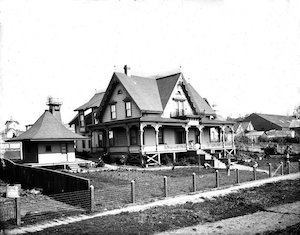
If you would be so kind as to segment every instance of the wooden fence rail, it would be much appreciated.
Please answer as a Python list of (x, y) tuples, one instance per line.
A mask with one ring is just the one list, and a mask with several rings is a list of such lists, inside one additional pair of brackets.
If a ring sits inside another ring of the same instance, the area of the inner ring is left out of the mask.
[(85, 178), (76, 176), (69, 174), (48, 169), (28, 166), (23, 165), (15, 163), (8, 159), (4, 159), (5, 166), (0, 165), (0, 178), (10, 183), (20, 183), (24, 187), (32, 188), (34, 187), (43, 189), (43, 192), (47, 194), (53, 194), (57, 193), (70, 192), (84, 190), (89, 190), (90, 186), (90, 180)]

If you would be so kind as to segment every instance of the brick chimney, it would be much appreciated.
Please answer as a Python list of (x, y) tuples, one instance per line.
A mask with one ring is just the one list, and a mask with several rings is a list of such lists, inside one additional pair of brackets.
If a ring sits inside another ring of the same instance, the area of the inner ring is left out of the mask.
[(56, 98), (54, 98), (50, 96), (50, 98), (49, 96), (46, 104), (49, 106), (49, 110), (52, 114), (58, 121), (62, 122), (60, 110), (60, 106), (63, 104)]
[(124, 72), (129, 78), (131, 75), (131, 68), (127, 65), (125, 65), (124, 68)]

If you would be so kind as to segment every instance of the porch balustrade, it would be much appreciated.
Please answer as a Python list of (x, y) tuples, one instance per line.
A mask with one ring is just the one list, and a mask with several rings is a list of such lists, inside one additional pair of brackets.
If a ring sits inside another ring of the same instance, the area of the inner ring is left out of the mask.
[(143, 150), (146, 152), (157, 152), (155, 151), (162, 152), (166, 152), (171, 151), (169, 152), (178, 151), (185, 151), (187, 148), (186, 144), (161, 144), (157, 146), (157, 149), (155, 145), (148, 146), (150, 145), (143, 146)]
[(201, 149), (207, 149), (205, 148), (210, 149), (219, 148), (223, 148), (223, 146), (228, 147), (232, 147), (233, 145), (233, 143), (231, 142), (225, 142), (225, 144), (222, 142), (209, 142), (205, 143), (202, 143), (201, 145)]

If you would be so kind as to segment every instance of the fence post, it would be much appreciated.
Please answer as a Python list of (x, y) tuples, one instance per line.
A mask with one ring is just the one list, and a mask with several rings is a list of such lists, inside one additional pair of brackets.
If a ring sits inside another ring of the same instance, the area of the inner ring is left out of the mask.
[(91, 213), (92, 212), (93, 212), (95, 208), (94, 209), (95, 205), (94, 191), (94, 187), (92, 184), (89, 189), (90, 197), (90, 208), (89, 208)]
[(281, 175), (284, 175), (284, 166), (282, 161), (280, 162), (281, 168)]
[(17, 226), (21, 225), (21, 213), (20, 202), (20, 198), (15, 198), (15, 214), (16, 224)]
[(167, 176), (164, 176), (164, 197), (167, 197), (168, 196), (167, 187)]
[(216, 188), (220, 187), (219, 186), (219, 172), (220, 171), (216, 170)]
[(253, 179), (255, 182), (256, 178), (256, 168), (257, 167), (253, 166)]
[(288, 174), (290, 174), (290, 161), (287, 161), (287, 164)]
[(298, 169), (300, 173), (300, 158), (298, 161)]
[(193, 192), (196, 192), (196, 175), (194, 172), (192, 175), (193, 188)]
[(239, 169), (236, 169), (236, 183), (239, 184), (240, 182)]
[(271, 179), (272, 175), (271, 168), (271, 163), (267, 164), (269, 165), (269, 176)]
[(136, 199), (135, 201), (135, 182), (133, 179), (131, 182), (131, 203), (135, 203)]

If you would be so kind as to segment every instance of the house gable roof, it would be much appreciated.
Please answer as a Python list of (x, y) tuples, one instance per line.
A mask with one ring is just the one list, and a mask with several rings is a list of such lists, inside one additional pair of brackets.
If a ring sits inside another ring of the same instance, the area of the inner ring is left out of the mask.
[(179, 78), (181, 74), (182, 73), (177, 73), (175, 74), (163, 77), (158, 78), (156, 79), (157, 85), (158, 88), (162, 106), (164, 109), (166, 105)]
[(211, 107), (206, 99), (202, 98), (199, 94), (190, 83), (187, 83), (186, 86), (187, 91), (189, 96), (195, 108), (197, 113), (200, 114), (211, 115), (215, 115), (215, 112)]
[(11, 139), (10, 141), (27, 141), (25, 140), (32, 141), (51, 141), (68, 140), (72, 140), (85, 139), (86, 137), (76, 134), (69, 130), (50, 113), (50, 111), (46, 110), (40, 117), (32, 126), (32, 127), (25, 132), (20, 135), (16, 137)]
[(74, 111), (78, 111), (82, 110), (84, 111), (90, 108), (92, 108), (99, 107), (99, 106), (101, 102), (105, 92), (99, 92), (97, 93), (86, 103), (75, 109)]
[(185, 94), (191, 105), (193, 110), (198, 114), (215, 115), (215, 112), (207, 101), (199, 95), (192, 85), (186, 82), (181, 73), (177, 73), (170, 75), (162, 77), (156, 78), (148, 78), (137, 76), (128, 76), (123, 73), (119, 73), (115, 72), (113, 75), (100, 104), (97, 112), (97, 116), (99, 119), (103, 115), (103, 111), (109, 102), (115, 87), (117, 83), (120, 83), (124, 88), (130, 97), (137, 105), (141, 112), (148, 113), (155, 113), (157, 114), (162, 113), (168, 102), (177, 83), (179, 78), (182, 77), (183, 87)]
[(98, 117), (101, 117), (101, 112), (108, 103), (113, 92), (116, 84), (119, 83), (123, 86), (127, 93), (136, 104), (139, 109), (143, 112), (156, 113), (161, 113), (163, 110), (161, 103), (159, 92), (155, 79), (136, 76), (132, 75), (133, 76), (128, 76), (122, 73), (114, 73), (112, 78), (107, 88), (97, 112)]

